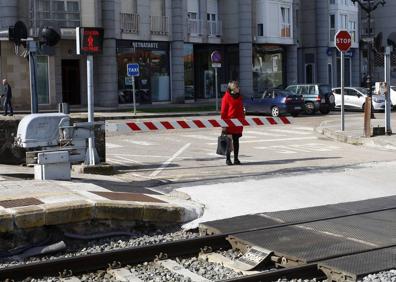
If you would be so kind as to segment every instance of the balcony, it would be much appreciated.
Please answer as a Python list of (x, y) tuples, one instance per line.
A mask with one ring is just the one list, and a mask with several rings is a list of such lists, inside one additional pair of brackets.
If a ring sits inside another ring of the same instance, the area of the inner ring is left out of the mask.
[(152, 16), (149, 18), (151, 18), (150, 22), (151, 22), (150, 30), (152, 35), (158, 35), (167, 36), (169, 33), (169, 18), (164, 16)]
[(188, 34), (194, 36), (198, 36), (202, 35), (203, 27), (203, 21), (198, 19), (188, 19), (187, 22)]
[(138, 14), (125, 13), (121, 13), (120, 15), (121, 23), (121, 33), (133, 34), (137, 34), (139, 33), (139, 29), (140, 19)]
[(208, 36), (211, 37), (220, 37), (222, 34), (222, 22), (220, 21), (209, 21), (207, 22), (208, 26)]
[(80, 1), (72, 0), (63, 1), (43, 0), (30, 0), (29, 3), (30, 18), (30, 22), (32, 29), (33, 36), (40, 27), (49, 26), (57, 28), (73, 28), (77, 27), (81, 25)]

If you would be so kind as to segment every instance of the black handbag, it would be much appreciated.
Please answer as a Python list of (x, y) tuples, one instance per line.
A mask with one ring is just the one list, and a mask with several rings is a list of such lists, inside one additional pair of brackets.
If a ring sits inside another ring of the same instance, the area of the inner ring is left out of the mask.
[(231, 152), (232, 150), (232, 139), (228, 136), (225, 134), (221, 134), (218, 138), (218, 143), (217, 147), (216, 154), (221, 155), (226, 155), (226, 154)]

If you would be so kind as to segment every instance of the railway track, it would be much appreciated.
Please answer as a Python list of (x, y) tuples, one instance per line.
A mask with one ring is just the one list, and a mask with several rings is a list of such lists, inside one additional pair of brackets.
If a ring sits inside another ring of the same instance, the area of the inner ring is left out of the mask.
[[(22, 280), (28, 277), (38, 278), (47, 277), (57, 277), (61, 274), (65, 276), (73, 276), (74, 281), (81, 281), (76, 275), (95, 272), (99, 270), (105, 271), (120, 281), (143, 281), (131, 270), (130, 266), (152, 264), (172, 272), (176, 272), (181, 277), (189, 277), (187, 281), (211, 281), (210, 279), (199, 277), (200, 274), (187, 270), (178, 262), (184, 257), (198, 257), (209, 260), (208, 255), (220, 250), (231, 250), (230, 236), (255, 232), (269, 231), (275, 229), (334, 219), (344, 219), (349, 217), (366, 215), (376, 212), (383, 212), (396, 210), (392, 207), (372, 210), (366, 210), (362, 212), (354, 212), (342, 215), (321, 217), (287, 223), (278, 223), (266, 226), (226, 233), (170, 242), (147, 246), (127, 248), (80, 256), (56, 259), (43, 262), (25, 264), (7, 267), (0, 269), (0, 280)], [(223, 281), (272, 281), (280, 279), (326, 279), (326, 275), (318, 267), (321, 261), (386, 249), (396, 247), (396, 245), (381, 246), (359, 251), (345, 252), (341, 255), (329, 255), (320, 260), (309, 263), (284, 267), (283, 257), (276, 256), (269, 253), (267, 259), (258, 260), (256, 265), (248, 269), (238, 269), (236, 265), (221, 258), (213, 261), (234, 269), (241, 276), (222, 280)]]

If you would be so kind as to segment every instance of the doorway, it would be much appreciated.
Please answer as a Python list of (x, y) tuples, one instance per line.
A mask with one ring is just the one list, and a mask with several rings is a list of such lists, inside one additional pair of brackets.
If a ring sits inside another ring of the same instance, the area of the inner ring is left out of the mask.
[(81, 105), (80, 80), (80, 60), (62, 60), (62, 102), (67, 103), (71, 105)]

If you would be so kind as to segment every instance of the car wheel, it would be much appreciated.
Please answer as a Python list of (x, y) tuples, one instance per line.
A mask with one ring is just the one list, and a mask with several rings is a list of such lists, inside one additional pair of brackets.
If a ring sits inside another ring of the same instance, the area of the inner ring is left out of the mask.
[(313, 115), (315, 112), (315, 108), (314, 103), (310, 102), (307, 102), (305, 105), (305, 113), (311, 115)]
[(274, 117), (278, 117), (280, 115), (280, 111), (278, 107), (277, 106), (273, 106), (271, 110), (271, 115)]
[(325, 114), (329, 114), (330, 110), (330, 107), (325, 107), (327, 108), (320, 108), (320, 113)]
[(298, 117), (299, 113), (300, 112), (295, 112), (291, 113), (292, 117)]

